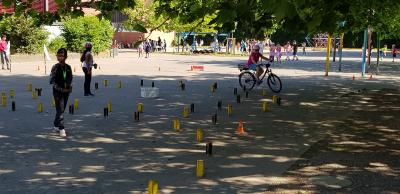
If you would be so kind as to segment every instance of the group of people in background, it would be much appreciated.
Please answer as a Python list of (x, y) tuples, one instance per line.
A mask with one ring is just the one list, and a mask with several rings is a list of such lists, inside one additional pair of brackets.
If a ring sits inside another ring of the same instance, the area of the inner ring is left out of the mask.
[(160, 37), (158, 37), (158, 40), (146, 39), (146, 40), (141, 42), (138, 46), (138, 49), (139, 57), (143, 57), (143, 51), (145, 54), (145, 58), (148, 58), (150, 53), (153, 52), (157, 51), (158, 52), (166, 52), (167, 45), (165, 39), (162, 41)]
[(289, 41), (285, 44), (284, 45), (280, 45), (279, 43), (276, 44), (271, 41), (268, 41), (265, 43), (262, 41), (249, 40), (247, 41), (242, 40), (238, 45), (239, 49), (242, 54), (250, 53), (254, 45), (258, 45), (260, 49), (260, 53), (263, 54), (266, 47), (270, 48), (269, 49), (269, 60), (272, 62), (276, 61), (281, 64), (283, 54), (285, 54), (285, 60), (289, 61), (290, 60), (298, 60), (298, 50), (299, 46), (301, 46), (302, 47), (303, 55), (306, 55), (306, 43), (303, 43), (300, 45), (295, 41), (289, 42)]

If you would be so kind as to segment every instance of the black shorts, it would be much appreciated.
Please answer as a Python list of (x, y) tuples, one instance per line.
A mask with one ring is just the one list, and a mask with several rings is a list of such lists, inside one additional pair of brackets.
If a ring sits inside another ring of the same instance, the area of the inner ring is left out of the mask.
[(396, 58), (396, 53), (393, 53), (393, 58)]

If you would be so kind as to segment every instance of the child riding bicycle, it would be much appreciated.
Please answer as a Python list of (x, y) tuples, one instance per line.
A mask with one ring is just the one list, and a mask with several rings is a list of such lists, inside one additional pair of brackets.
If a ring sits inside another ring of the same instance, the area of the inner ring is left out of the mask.
[(260, 59), (261, 58), (265, 60), (267, 60), (269, 59), (265, 57), (259, 52), (260, 48), (259, 45), (254, 45), (251, 52), (247, 63), (245, 66), (246, 67), (252, 70), (256, 71), (257, 86), (258, 85), (259, 85), (263, 82), (261, 81), (260, 81), (259, 77), (263, 74), (264, 70), (262, 69), (258, 63)]

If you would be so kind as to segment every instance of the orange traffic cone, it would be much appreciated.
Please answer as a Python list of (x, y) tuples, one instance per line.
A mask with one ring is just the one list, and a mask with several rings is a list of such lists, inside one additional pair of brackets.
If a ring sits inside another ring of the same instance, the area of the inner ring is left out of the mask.
[(237, 129), (237, 133), (240, 135), (244, 134), (245, 131), (244, 130), (243, 122), (241, 121), (240, 120), (239, 125)]
[(373, 78), (371, 73), (369, 79), (370, 80), (374, 79)]
[(355, 80), (355, 76), (353, 74), (352, 79), (353, 80)]

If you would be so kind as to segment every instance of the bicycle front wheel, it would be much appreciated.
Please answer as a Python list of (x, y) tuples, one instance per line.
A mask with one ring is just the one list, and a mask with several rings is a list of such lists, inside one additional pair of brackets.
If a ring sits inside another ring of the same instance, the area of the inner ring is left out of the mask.
[(279, 93), (280, 92), (282, 88), (282, 84), (280, 78), (276, 75), (272, 73), (268, 76), (267, 81), (268, 85), (271, 90), (276, 93)]
[(248, 91), (252, 89), (256, 83), (256, 79), (254, 75), (250, 72), (244, 71), (246, 72), (242, 72), (239, 76), (239, 83), (243, 90)]

